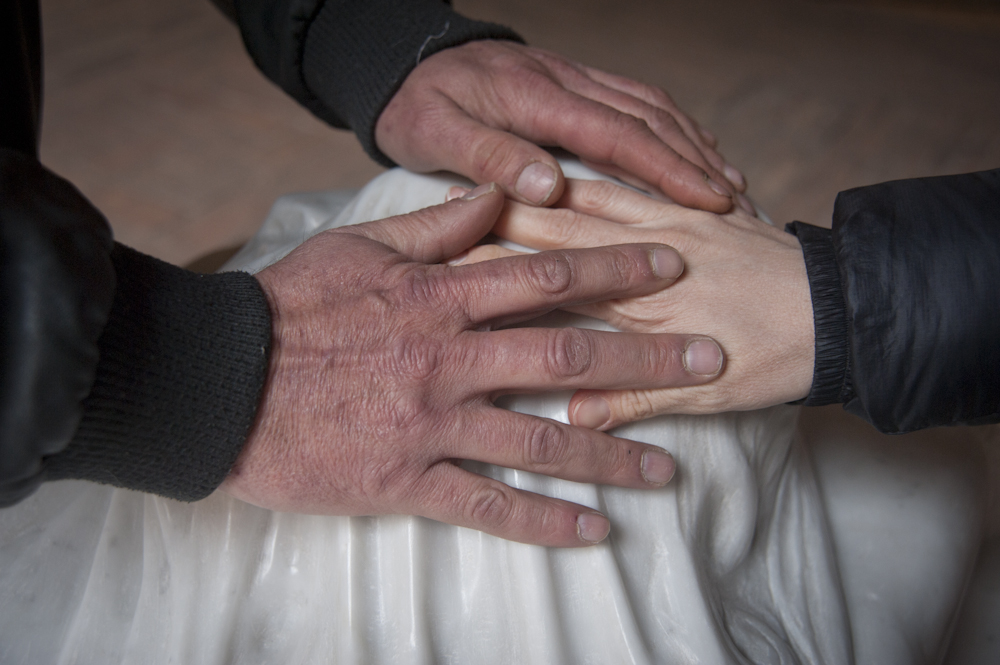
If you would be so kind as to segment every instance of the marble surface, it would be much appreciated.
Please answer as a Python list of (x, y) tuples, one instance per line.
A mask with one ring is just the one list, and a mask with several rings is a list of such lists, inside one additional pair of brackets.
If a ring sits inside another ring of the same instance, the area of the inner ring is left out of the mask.
[[(411, 517), (343, 518), (272, 513), (217, 494), (193, 505), (79, 482), (50, 483), (22, 504), (0, 513), (1, 660), (5, 662), (292, 663), (937, 663), (945, 656), (979, 548), (986, 500), (981, 447), (955, 432), (930, 432), (887, 441), (856, 420), (827, 408), (800, 418), (798, 407), (704, 417), (659, 417), (618, 429), (619, 435), (656, 443), (674, 453), (679, 476), (663, 490), (643, 491), (580, 484), (484, 465), (468, 466), (512, 485), (598, 507), (615, 525), (605, 544), (580, 550), (555, 550), (504, 541), (480, 533)], [(299, 195), (279, 199), (262, 231), (230, 264), (252, 270), (264, 267), (322, 228), (374, 219), (440, 202), (454, 178), (391, 170), (358, 192)], [(564, 421), (568, 394), (507, 397), (506, 407)], [(572, 315), (553, 314), (537, 325), (600, 325)], [(590, 176), (577, 165), (566, 165), (575, 175)]]

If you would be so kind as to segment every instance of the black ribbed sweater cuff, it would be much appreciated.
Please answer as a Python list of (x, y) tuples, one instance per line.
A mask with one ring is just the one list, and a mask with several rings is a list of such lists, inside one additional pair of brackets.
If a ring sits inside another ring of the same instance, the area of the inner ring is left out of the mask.
[(482, 39), (501, 39), (523, 42), (520, 36), (507, 27), (468, 19), (456, 13), (441, 0), (327, 0), (312, 22), (305, 41), (303, 61), (303, 77), (309, 90), (322, 104), (309, 107), (326, 121), (339, 126), (347, 125), (355, 132), (368, 154), (384, 166), (394, 166), (394, 162), (376, 147), (374, 132), (378, 117), (410, 72), (423, 59), (443, 49)]
[(850, 368), (850, 352), (845, 300), (830, 230), (796, 221), (787, 225), (785, 230), (797, 237), (803, 249), (813, 307), (815, 335), (815, 358), (813, 383), (809, 395), (793, 404), (817, 406), (847, 402), (853, 395)]
[(190, 501), (208, 496), (226, 477), (252, 427), (266, 377), (271, 338), (270, 314), (266, 299), (256, 279), (242, 272), (204, 275), (189, 272), (116, 244), (111, 256), (118, 279), (113, 308), (99, 343), (100, 356), (95, 383), (84, 403), (84, 415), (72, 442), (63, 452), (45, 459), (46, 479), (79, 478)]

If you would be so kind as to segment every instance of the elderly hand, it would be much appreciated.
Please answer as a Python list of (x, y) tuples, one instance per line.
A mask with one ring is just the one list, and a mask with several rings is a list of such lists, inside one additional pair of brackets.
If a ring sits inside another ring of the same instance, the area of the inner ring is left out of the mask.
[[(566, 192), (558, 205), (566, 209), (539, 209), (510, 202), (493, 232), (499, 236), (536, 249), (595, 247), (619, 242), (666, 243), (678, 250), (685, 259), (685, 272), (669, 290), (650, 295), (572, 307), (574, 311), (605, 320), (620, 329), (647, 333), (673, 331), (695, 332), (713, 337), (724, 350), (726, 361), (722, 375), (713, 382), (700, 386), (626, 390), (584, 390), (576, 392), (568, 408), (572, 424), (605, 430), (624, 423), (664, 413), (700, 414), (760, 408), (799, 399), (809, 393), (813, 376), (814, 336), (811, 297), (801, 248), (796, 238), (739, 211), (722, 216), (655, 201), (648, 197), (607, 182), (568, 180)], [(461, 265), (515, 253), (497, 246), (480, 246), (471, 250)]]
[(561, 147), (581, 157), (588, 165), (651, 192), (660, 192), (683, 205), (722, 213), (731, 209), (733, 200), (752, 213), (749, 202), (737, 192), (745, 190), (744, 177), (715, 151), (715, 139), (681, 111), (664, 91), (571, 62), (549, 52), (505, 41), (475, 41), (439, 52), (425, 59), (411, 72), (378, 119), (375, 134), (378, 147), (400, 165), (418, 172), (445, 170), (461, 174), (478, 183), (496, 181), (511, 198), (535, 205), (550, 205), (561, 197), (565, 180), (556, 159), (538, 145)]
[(700, 384), (714, 377), (689, 373), (683, 353), (696, 336), (620, 334), (570, 329), (496, 329), (555, 308), (652, 293), (671, 284), (684, 267), (675, 250), (655, 243), (543, 253), (457, 267), (435, 263), (464, 250), (488, 232), (503, 207), (503, 197), (496, 185), (482, 186), (462, 199), (404, 216), (321, 233), (258, 276), (273, 312), (274, 342), (267, 385), (254, 430), (222, 488), (240, 499), (275, 510), (346, 515), (400, 513), (420, 515), (519, 541), (555, 546), (583, 546), (602, 540), (609, 531), (608, 519), (593, 509), (519, 490), (459, 467), (460, 460), (476, 460), (574, 480), (655, 489), (671, 479), (673, 460), (660, 448), (493, 407), (498, 395), (588, 387), (604, 389)]

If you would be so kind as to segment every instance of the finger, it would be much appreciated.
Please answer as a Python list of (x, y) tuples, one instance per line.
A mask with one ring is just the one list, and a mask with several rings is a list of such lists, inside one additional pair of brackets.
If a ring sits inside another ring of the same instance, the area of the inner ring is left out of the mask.
[(470, 395), (489, 393), (493, 395), (543, 392), (574, 388), (609, 389), (640, 389), (698, 385), (712, 380), (723, 371), (725, 354), (713, 339), (700, 335), (684, 335), (663, 333), (649, 334), (599, 331), (577, 328), (539, 328), (527, 327), (488, 332), (473, 332), (462, 338), (463, 345), (470, 345), (480, 370), (467, 377), (462, 389)]
[[(682, 212), (682, 207), (666, 204), (608, 181), (567, 179), (566, 187), (558, 206), (593, 217), (608, 220), (623, 225), (643, 225), (662, 219), (671, 212)], [(530, 210), (520, 207), (516, 208), (512, 206), (509, 211), (506, 207), (497, 223), (502, 223), (507, 216), (516, 214), (520, 215), (529, 214)]]
[(591, 161), (585, 158), (579, 158), (582, 164), (598, 172), (609, 176), (640, 191), (649, 198), (673, 204), (673, 200), (663, 193), (655, 186), (641, 180), (617, 166), (612, 164), (604, 164)]
[(544, 63), (549, 72), (567, 89), (620, 110), (648, 120), (657, 117), (652, 111), (667, 113), (698, 149), (712, 149), (694, 129), (696, 124), (682, 111), (665, 91), (630, 79), (577, 63), (570, 62), (559, 56), (540, 49), (531, 49), (533, 57)]
[(664, 413), (669, 404), (668, 390), (641, 390), (601, 391), (581, 390), (574, 394), (568, 407), (568, 415), (571, 423), (580, 427), (590, 427), (597, 430), (607, 430), (623, 424), (642, 420)]
[[(692, 143), (717, 171), (721, 172), (725, 177), (739, 192), (746, 191), (746, 179), (740, 171), (726, 161), (716, 149), (719, 140), (711, 133), (700, 127), (696, 121), (681, 110), (665, 91), (630, 79), (585, 66), (584, 71), (593, 81), (629, 97), (643, 101), (653, 109), (657, 109), (669, 114)], [(635, 108), (634, 112), (648, 121), (659, 136), (665, 139), (670, 135), (657, 130), (656, 117), (636, 106), (621, 106), (609, 99), (615, 107), (627, 112), (633, 112), (628, 108)]]
[[(657, 446), (615, 437), (594, 430), (571, 426), (552, 420), (490, 407), (472, 412), (469, 422), (463, 423), (460, 444), (450, 453), (456, 456), (579, 482), (643, 489), (662, 487), (674, 476), (675, 466), (672, 456)], [(481, 436), (469, 437), (468, 432), (480, 432)]]
[(549, 205), (561, 196), (564, 179), (559, 163), (550, 153), (531, 142), (506, 131), (486, 126), (461, 111), (448, 115), (442, 131), (434, 133), (436, 145), (434, 151), (437, 156), (434, 167), (461, 174), (478, 183), (497, 182), (508, 197), (533, 205)]
[(567, 88), (590, 99), (603, 103), (624, 113), (643, 119), (658, 138), (689, 161), (705, 170), (712, 179), (725, 185), (730, 184), (735, 192), (738, 183), (729, 181), (728, 174), (724, 173), (726, 163), (722, 156), (705, 143), (689, 118), (673, 104), (656, 104), (651, 102), (654, 97), (651, 91), (644, 95), (648, 86), (633, 82), (623, 90), (613, 86), (604, 85), (601, 81), (613, 82), (619, 77), (603, 76), (596, 70), (588, 70), (590, 76), (572, 77), (566, 81)]
[(699, 132), (707, 144), (714, 148), (716, 148), (718, 144), (718, 138), (710, 131), (696, 124)]
[[(558, 203), (559, 208), (568, 208), (578, 212), (628, 225), (642, 224), (647, 226), (658, 221), (665, 222), (678, 216), (689, 216), (691, 213), (678, 206), (665, 207), (663, 202), (605, 181), (568, 179), (563, 196)], [(748, 198), (741, 194), (736, 194), (735, 198), (739, 207), (753, 217), (757, 217), (757, 211)], [(501, 221), (509, 212), (505, 209), (501, 217)], [(518, 208), (518, 214), (527, 214)]]
[(559, 115), (553, 111), (539, 114), (537, 122), (541, 130), (539, 140), (548, 144), (556, 144), (591, 161), (618, 166), (641, 180), (654, 185), (674, 200), (687, 206), (719, 212), (727, 212), (733, 204), (730, 190), (723, 184), (711, 179), (706, 171), (692, 163), (659, 139), (644, 120), (573, 93), (565, 92), (559, 102), (563, 106)]
[(641, 83), (632, 79), (584, 65), (582, 69), (587, 76), (597, 83), (643, 101), (651, 106), (670, 113), (677, 119), (691, 140), (697, 144), (709, 147), (700, 133), (696, 131), (698, 124), (679, 108), (667, 92), (659, 88)]
[(683, 388), (645, 389), (630, 389), (617, 391), (581, 390), (574, 394), (568, 407), (569, 422), (574, 425), (604, 431), (625, 424), (660, 415), (679, 414), (701, 415), (732, 409), (717, 392), (711, 391), (707, 385)]
[(478, 245), (460, 254), (448, 259), (447, 263), (452, 266), (463, 265), (469, 265), (495, 259), (513, 256), (520, 256), (526, 254), (525, 252), (520, 252), (497, 245), (490, 244), (488, 245)]
[(492, 183), (479, 186), (462, 197), (448, 202), (411, 213), (382, 220), (340, 228), (337, 232), (364, 236), (388, 246), (415, 261), (435, 263), (457, 254), (467, 249), (489, 232), (503, 207), (504, 199), (501, 190)]
[(676, 251), (666, 245), (650, 244), (621, 245), (572, 251), (562, 250), (515, 256), (466, 266), (448, 267), (449, 292), (457, 292), (470, 321), (480, 323), (517, 320), (523, 320), (561, 306), (652, 293), (670, 285), (683, 272), (683, 261)]
[(595, 544), (603, 540), (609, 532), (610, 524), (606, 517), (592, 509), (565, 501), (516, 489), (498, 481), (472, 473), (450, 463), (442, 462), (429, 468), (417, 490), (423, 501), (412, 506), (410, 512), (447, 523), (477, 530), (509, 540), (551, 547), (581, 547)]
[[(624, 242), (641, 242), (649, 237), (650, 231), (636, 225), (627, 225), (614, 218), (610, 221), (599, 217), (561, 208), (548, 211), (555, 214), (539, 215), (537, 210), (526, 206), (518, 207), (511, 204), (504, 212), (493, 228), (493, 233), (500, 237), (533, 249), (546, 250), (597, 247)], [(646, 217), (627, 217), (627, 208), (601, 204), (596, 206), (621, 213), (621, 218), (637, 220), (641, 223), (649, 221)], [(645, 199), (640, 193), (635, 196)]]

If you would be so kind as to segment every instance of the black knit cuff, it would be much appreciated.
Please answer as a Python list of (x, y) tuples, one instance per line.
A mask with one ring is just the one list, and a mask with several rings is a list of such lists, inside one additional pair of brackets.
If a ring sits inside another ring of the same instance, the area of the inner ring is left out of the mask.
[(328, 0), (311, 23), (305, 43), (303, 62), (304, 79), (309, 90), (322, 104), (309, 106), (312, 111), (331, 124), (348, 126), (356, 133), (366, 152), (382, 165), (393, 167), (395, 163), (377, 148), (374, 134), (377, 118), (413, 68), (423, 59), (443, 49), (482, 39), (500, 39), (524, 42), (519, 35), (504, 26), (466, 19), (439, 0)]
[(813, 383), (809, 394), (803, 399), (792, 403), (810, 406), (818, 406), (847, 402), (853, 394), (850, 371), (850, 352), (845, 302), (838, 266), (832, 244), (832, 234), (830, 230), (796, 221), (786, 225), (786, 231), (797, 237), (803, 249), (813, 306), (815, 335), (815, 358)]
[(99, 341), (100, 356), (95, 383), (84, 403), (84, 415), (72, 443), (62, 452), (45, 459), (46, 479), (80, 478), (191, 501), (206, 497), (224, 480), (251, 430), (266, 377), (271, 339), (270, 313), (266, 299), (255, 277), (239, 272), (205, 276), (189, 272), (116, 244), (112, 257), (118, 280), (111, 316)]

